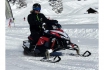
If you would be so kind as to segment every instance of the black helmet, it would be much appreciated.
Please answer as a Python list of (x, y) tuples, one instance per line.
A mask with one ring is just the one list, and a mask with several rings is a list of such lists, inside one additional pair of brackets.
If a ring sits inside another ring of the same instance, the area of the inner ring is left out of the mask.
[(34, 5), (33, 3), (33, 10), (35, 11), (39, 11), (39, 13), (41, 9), (41, 5), (39, 3), (35, 3)]

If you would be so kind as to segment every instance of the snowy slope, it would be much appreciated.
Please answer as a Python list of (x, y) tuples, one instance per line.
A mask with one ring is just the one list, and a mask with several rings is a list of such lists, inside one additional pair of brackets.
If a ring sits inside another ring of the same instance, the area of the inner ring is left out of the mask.
[[(98, 27), (98, 14), (84, 14), (86, 9), (88, 9), (88, 7), (98, 7), (98, 1), (96, 0), (87, 0), (85, 3), (85, 1), (67, 0), (63, 0), (64, 11), (60, 14), (57, 14), (52, 11), (50, 6), (49, 5), (48, 0), (43, 0), (45, 1), (39, 0), (27, 0), (28, 4), (26, 8), (23, 8), (19, 10), (12, 6), (13, 11), (15, 19), (15, 28), (13, 22), (11, 28), (8, 27), (8, 19), (6, 22), (6, 28), (5, 26), (6, 32), (6, 66), (6, 70), (98, 70), (98, 33), (99, 32)], [(22, 50), (23, 52), (22, 45), (22, 41), (27, 39), (27, 37), (30, 33), (29, 30), (29, 26), (27, 22), (28, 21), (23, 21), (23, 18), (27, 16), (32, 8), (32, 4), (36, 2), (39, 2), (42, 6), (42, 10), (41, 12), (45, 14), (47, 17), (51, 17), (52, 19), (56, 19), (58, 20), (61, 25), (62, 23), (62, 28), (67, 32), (70, 37), (72, 41), (73, 42), (79, 45), (80, 49), (81, 54), (82, 53), (87, 50), (91, 51), (92, 53), (93, 54), (89, 57), (85, 57), (87, 58), (82, 57), (70, 56), (69, 53), (75, 52), (68, 50), (59, 51), (59, 53), (65, 54), (61, 56), (62, 60), (58, 63), (53, 64), (51, 63), (37, 61), (41, 59), (40, 57), (36, 57), (28, 56), (23, 55)]]

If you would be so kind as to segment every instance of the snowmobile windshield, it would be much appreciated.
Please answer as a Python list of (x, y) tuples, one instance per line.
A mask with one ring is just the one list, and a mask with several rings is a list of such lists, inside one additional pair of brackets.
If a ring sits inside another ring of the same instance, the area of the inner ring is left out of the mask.
[(55, 25), (51, 26), (54, 28), (52, 29), (58, 29), (62, 28), (60, 24)]
[(59, 24), (55, 25), (58, 27), (56, 28), (61, 28), (63, 27)]

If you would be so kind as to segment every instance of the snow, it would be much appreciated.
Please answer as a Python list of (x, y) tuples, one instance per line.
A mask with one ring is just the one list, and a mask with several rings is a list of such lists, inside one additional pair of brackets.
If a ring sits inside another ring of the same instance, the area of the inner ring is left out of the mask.
[[(5, 25), (6, 33), (6, 70), (43, 70), (98, 70), (99, 57), (98, 56), (98, 43), (99, 37), (98, 32), (99, 34), (98, 23), (98, 14), (83, 14), (87, 12), (84, 11), (86, 10), (90, 7), (98, 7), (98, 1), (96, 0), (79, 1), (73, 0), (75, 1), (69, 0), (63, 0), (64, 7), (64, 11), (60, 14), (57, 14), (52, 11), (50, 6), (49, 5), (47, 0), (41, 1), (42, 0), (37, 1), (33, 0), (27, 0), (28, 4), (26, 8), (16, 9), (15, 6), (11, 9), (13, 9), (13, 14), (15, 18), (15, 19), (14, 23), (12, 23), (12, 28), (8, 27), (8, 23), (9, 21), (7, 20)], [(88, 50), (93, 54), (89, 57), (86, 57), (70, 56), (69, 53), (75, 53), (75, 51), (67, 50), (62, 50), (57, 53), (63, 54), (65, 54), (61, 56), (62, 60), (58, 63), (50, 63), (38, 61), (42, 58), (41, 57), (37, 57), (27, 56), (23, 55), (22, 41), (25, 40), (27, 40), (27, 36), (30, 34), (29, 30), (29, 26), (27, 20), (25, 21), (22, 19), (25, 17), (27, 17), (30, 12), (30, 11), (32, 8), (33, 1), (34, 2), (39, 2), (42, 6), (42, 11), (40, 11), (46, 15), (46, 16), (51, 18), (53, 19), (57, 19), (62, 26), (63, 30), (69, 35), (72, 41), (73, 42), (79, 45), (80, 49), (80, 53), (82, 53), (87, 50)], [(14, 25), (15, 22), (15, 27)]]

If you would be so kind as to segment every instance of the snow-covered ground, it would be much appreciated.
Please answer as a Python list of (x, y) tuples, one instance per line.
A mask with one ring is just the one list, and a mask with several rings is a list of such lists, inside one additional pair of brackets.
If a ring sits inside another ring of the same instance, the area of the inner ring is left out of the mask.
[[(45, 1), (39, 0), (27, 0), (28, 4), (26, 8), (19, 9), (15, 9), (15, 5), (14, 7), (12, 6), (13, 11), (15, 20), (14, 22), (15, 24), (15, 28), (13, 22), (11, 28), (8, 27), (8, 20), (6, 20), (5, 28), (6, 30), (6, 66), (6, 70), (98, 70), (99, 57), (98, 52), (98, 42), (99, 38), (98, 19), (98, 14), (84, 14), (89, 7), (93, 7), (93, 8), (97, 7), (98, 9), (98, 1), (96, 0), (77, 1), (75, 0), (63, 0), (63, 4), (64, 8), (63, 12), (61, 14), (57, 14), (52, 11), (51, 8), (48, 3), (48, 0), (43, 0)], [(67, 32), (70, 37), (72, 41), (73, 42), (79, 45), (80, 49), (81, 54), (82, 53), (87, 50), (88, 50), (93, 54), (89, 57), (81, 57), (71, 56), (68, 54), (74, 51), (67, 50), (58, 51), (63, 53), (61, 54), (65, 54), (61, 56), (62, 60), (58, 63), (53, 63), (42, 62), (38, 61), (42, 58), (39, 57), (37, 57), (27, 56), (23, 55), (22, 41), (27, 39), (27, 37), (30, 33), (29, 31), (29, 27), (28, 22), (23, 20), (24, 17), (28, 17), (27, 16), (32, 8), (33, 2), (39, 2), (42, 6), (42, 11), (40, 12), (44, 13), (47, 17), (49, 17), (53, 19), (57, 19), (62, 26), (63, 30)]]

